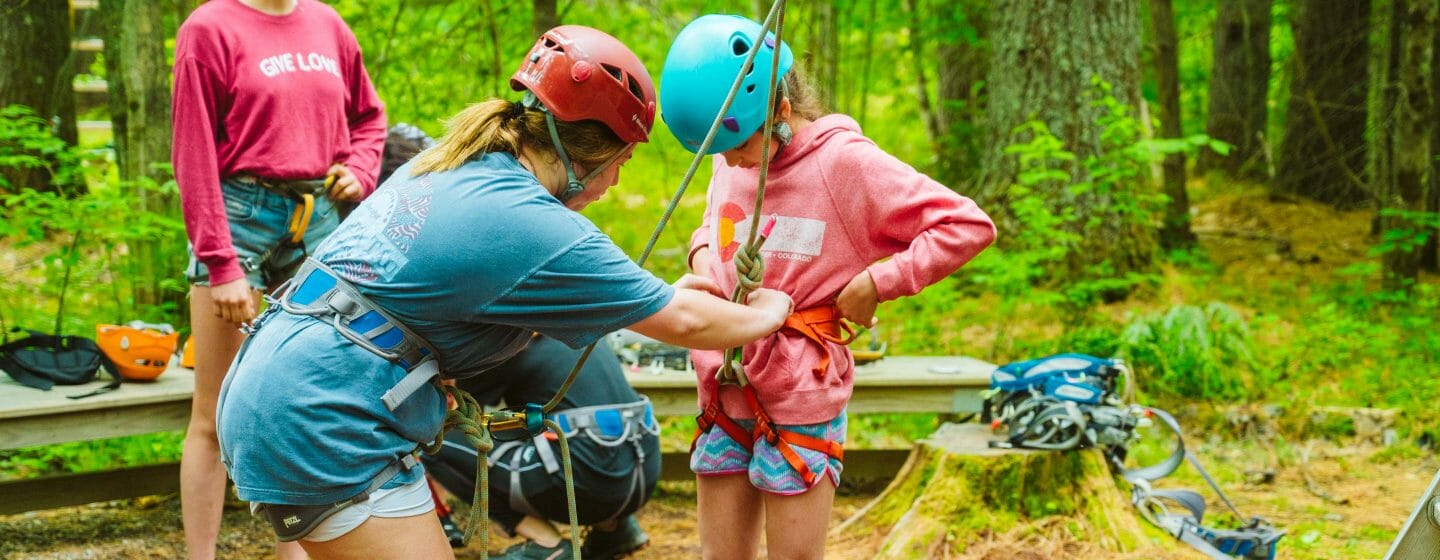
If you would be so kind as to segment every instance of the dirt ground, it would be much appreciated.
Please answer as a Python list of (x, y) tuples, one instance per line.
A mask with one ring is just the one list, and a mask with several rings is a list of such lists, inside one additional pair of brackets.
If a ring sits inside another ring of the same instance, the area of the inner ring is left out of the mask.
[[(1272, 468), (1275, 477), (1267, 482), (1237, 481), (1224, 483), (1239, 508), (1248, 515), (1262, 515), (1289, 532), (1280, 544), (1280, 559), (1381, 558), (1440, 464), (1433, 455), (1392, 461), (1383, 459), (1377, 448), (1319, 442), (1310, 449), (1306, 469), (1293, 462), (1288, 467)], [(0, 558), (48, 560), (77, 559), (170, 559), (184, 556), (178, 498), (173, 495), (0, 517)], [(693, 483), (664, 483), (639, 517), (652, 540), (651, 545), (632, 557), (638, 559), (699, 558)], [(227, 510), (220, 546), (220, 558), (272, 558), (271, 537), (266, 527), (240, 507)], [(1063, 552), (1067, 543), (990, 542), (973, 545), (969, 553), (943, 557), (984, 559), (1077, 557)], [(1201, 459), (1219, 472), (1241, 473), (1265, 466), (1267, 459), (1237, 446), (1224, 445), (1200, 450)], [(855, 488), (845, 484), (830, 514), (832, 528), (855, 513), (882, 489), (883, 480)], [(826, 557), (844, 559), (872, 558), (883, 536), (833, 543)], [(479, 559), (478, 544), (457, 552), (460, 559)], [(1336, 501), (1320, 498), (1306, 483), (1306, 472), (1316, 488)], [(1192, 474), (1176, 482), (1181, 486), (1199, 487)], [(491, 547), (496, 553), (511, 543), (497, 540)], [(1220, 504), (1210, 497), (1212, 511), (1220, 511)], [(1179, 544), (1158, 543), (1179, 551)]]

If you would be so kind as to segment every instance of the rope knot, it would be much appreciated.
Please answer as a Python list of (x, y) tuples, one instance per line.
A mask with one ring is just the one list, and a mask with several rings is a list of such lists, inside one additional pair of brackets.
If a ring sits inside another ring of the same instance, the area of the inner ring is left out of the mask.
[(763, 280), (764, 269), (763, 258), (760, 252), (760, 244), (756, 243), (744, 247), (735, 253), (734, 260), (737, 273), (737, 282), (742, 290), (742, 294), (752, 293), (760, 288)]

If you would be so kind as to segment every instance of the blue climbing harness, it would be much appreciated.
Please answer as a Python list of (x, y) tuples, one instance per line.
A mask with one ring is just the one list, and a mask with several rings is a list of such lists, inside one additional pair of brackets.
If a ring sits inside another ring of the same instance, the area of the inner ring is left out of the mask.
[[(1040, 449), (1060, 451), (1102, 447), (1112, 468), (1132, 485), (1132, 503), (1146, 520), (1197, 550), (1216, 560), (1273, 560), (1278, 542), (1285, 534), (1260, 517), (1252, 517), (1237, 529), (1221, 529), (1203, 525), (1205, 502), (1198, 492), (1182, 489), (1152, 489), (1152, 482), (1169, 475), (1187, 461), (1198, 471), (1237, 519), (1246, 519), (1185, 447), (1178, 422), (1164, 410), (1129, 404), (1134, 380), (1121, 360), (1069, 353), (999, 366), (991, 375), (991, 385), (982, 410), (982, 422), (989, 422), (993, 429), (1005, 428), (1006, 439), (990, 442), (991, 447)], [(1175, 444), (1170, 457), (1158, 464), (1129, 469), (1124, 464), (1130, 444), (1138, 439), (1135, 428), (1152, 424), (1156, 418), (1174, 434)], [(1173, 513), (1166, 504), (1182, 506), (1183, 511)]]

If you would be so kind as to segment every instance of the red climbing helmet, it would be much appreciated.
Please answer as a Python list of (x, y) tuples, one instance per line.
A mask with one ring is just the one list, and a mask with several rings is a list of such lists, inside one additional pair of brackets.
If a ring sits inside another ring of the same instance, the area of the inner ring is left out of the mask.
[(646, 142), (654, 120), (656, 95), (652, 79), (638, 57), (619, 40), (599, 30), (579, 25), (564, 25), (549, 30), (541, 36), (509, 81), (515, 91), (530, 90), (557, 119), (568, 121), (595, 120), (605, 125), (626, 143)]

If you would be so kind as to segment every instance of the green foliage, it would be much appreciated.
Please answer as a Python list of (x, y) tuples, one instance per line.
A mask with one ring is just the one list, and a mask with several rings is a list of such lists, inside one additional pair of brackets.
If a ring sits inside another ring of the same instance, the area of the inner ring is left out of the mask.
[[(118, 322), (136, 319), (178, 322), (173, 302), (158, 309), (141, 309), (136, 305), (132, 290), (140, 264), (132, 248), (143, 241), (159, 248), (157, 255), (166, 272), (182, 270), (185, 256), (183, 225), (176, 212), (162, 213), (146, 211), (139, 202), (146, 196), (177, 197), (174, 181), (159, 184), (147, 179), (136, 185), (122, 185), (113, 179), (76, 194), (67, 188), (68, 178), (87, 175), (92, 162), (42, 128), (36, 128), (35, 118), (26, 116), (28, 108), (4, 112), (20, 118), (0, 120), (0, 137), (25, 139), (15, 145), (36, 147), (48, 160), (36, 163), (31, 155), (0, 152), (7, 161), (46, 166), (54, 173), (56, 190), (42, 192), (25, 187), (13, 193), (0, 193), (6, 219), (0, 223), (0, 235), (8, 249), (34, 255), (34, 261), (15, 273), (16, 281), (0, 284), (0, 317), (13, 317), (10, 324), (43, 330), (54, 330), (90, 336), (98, 322)], [(78, 299), (80, 305), (66, 305), (72, 286), (79, 287), (71, 301)], [(169, 290), (184, 290), (183, 280), (168, 283)], [(40, 317), (54, 317), (54, 322), (40, 323)]]
[(21, 478), (102, 470), (121, 465), (139, 465), (178, 461), (183, 437), (182, 432), (164, 432), (117, 438), (76, 442), (0, 451), (0, 480), (11, 478)]
[[(25, 169), (46, 169), (57, 185), (74, 185), (80, 162), (79, 154), (53, 134), (51, 124), (36, 114), (33, 109), (22, 105), (10, 105), (0, 109), (0, 171), (6, 168)], [(0, 192), (8, 192), (11, 187), (4, 174), (0, 174)], [(4, 230), (0, 230), (0, 237), (4, 237)]]
[[(1156, 223), (1167, 197), (1146, 186), (1142, 171), (1171, 153), (1193, 154), (1201, 149), (1228, 150), (1229, 146), (1200, 133), (1183, 139), (1143, 139), (1141, 124), (1114, 95), (1112, 86), (1097, 77), (1092, 80), (1092, 105), (1102, 110), (1096, 124), (1100, 132), (1101, 150), (1080, 160), (1043, 122), (1032, 120), (1013, 129), (1010, 137), (1018, 139), (1003, 150), (1018, 159), (1017, 181), (1002, 193), (1010, 214), (999, 245), (986, 251), (966, 268), (966, 277), (984, 291), (1001, 295), (1002, 322), (1021, 303), (1059, 307), (1066, 328), (1078, 328), (1090, 320), (1089, 310), (1112, 294), (1129, 292), (1140, 285), (1157, 283), (1157, 276), (1138, 272), (1119, 273), (1111, 261), (1088, 262), (1077, 253), (1084, 250), (1084, 232), (1100, 225), (1102, 220), (1118, 220), (1140, 231)], [(1009, 342), (1003, 322), (991, 354)]]
[(1121, 336), (1121, 354), (1135, 370), (1141, 387), (1149, 393), (1171, 397), (1214, 400), (1242, 400), (1247, 396), (1246, 373), (1256, 369), (1252, 337), (1244, 318), (1233, 308), (1218, 302), (1202, 307), (1178, 304), (1163, 313), (1145, 316), (1131, 321)]
[(1392, 226), (1383, 232), (1380, 241), (1370, 249), (1369, 256), (1376, 257), (1397, 251), (1407, 253), (1422, 249), (1434, 231), (1440, 228), (1440, 212), (1406, 210), (1393, 208), (1384, 208), (1379, 211), (1382, 219)]

